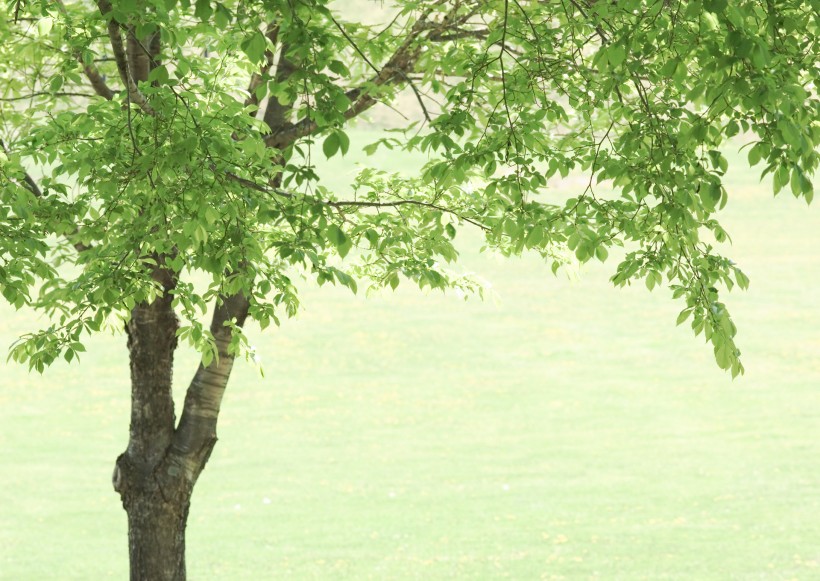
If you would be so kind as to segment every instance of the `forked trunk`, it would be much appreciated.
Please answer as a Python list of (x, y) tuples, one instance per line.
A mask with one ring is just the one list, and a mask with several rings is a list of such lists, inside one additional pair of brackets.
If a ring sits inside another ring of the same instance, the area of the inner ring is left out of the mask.
[[(220, 298), (214, 312), (211, 329), (219, 355), (207, 368), (200, 365), (188, 388), (180, 422), (176, 426), (172, 393), (173, 356), (176, 346), (177, 319), (171, 307), (173, 280), (161, 267), (154, 272), (155, 280), (163, 286), (164, 294), (149, 304), (140, 304), (133, 309), (127, 327), (132, 389), (130, 438), (127, 449), (117, 460), (113, 477), (113, 488), (119, 493), (128, 518), (130, 581), (181, 581), (186, 578), (185, 559), (185, 531), (193, 488), (216, 442), (216, 425), (222, 397), (232, 368), (234, 357), (228, 350), (231, 338), (231, 328), (227, 322), (242, 326), (247, 315), (248, 302), (242, 294)], [(163, 257), (157, 257), (157, 262), (162, 265)]]

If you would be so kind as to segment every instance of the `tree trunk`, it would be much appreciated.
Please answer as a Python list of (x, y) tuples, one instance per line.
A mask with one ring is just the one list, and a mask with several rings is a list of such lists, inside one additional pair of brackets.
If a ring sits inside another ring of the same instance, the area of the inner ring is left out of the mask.
[[(127, 449), (117, 460), (113, 477), (114, 488), (120, 495), (128, 518), (130, 574), (131, 581), (176, 581), (185, 579), (184, 535), (192, 486), (183, 479), (169, 476), (167, 454), (173, 438), (175, 419), (172, 385), (174, 352), (177, 346), (176, 331), (179, 323), (171, 306), (172, 297), (170, 293), (175, 284), (174, 277), (165, 269), (157, 267), (152, 276), (161, 286), (163, 294), (149, 304), (140, 304), (134, 307), (126, 327), (131, 371), (131, 412), (130, 435)], [(164, 262), (162, 257), (156, 256), (158, 264)]]
[[(179, 324), (172, 305), (178, 275), (166, 266), (166, 255), (154, 251), (151, 275), (160, 293), (153, 301), (135, 305), (126, 326), (131, 372), (131, 423), (127, 449), (117, 460), (113, 476), (113, 488), (119, 493), (128, 518), (130, 570), (130, 581), (184, 581), (186, 577), (185, 558), (185, 531), (193, 488), (215, 445), (218, 414), (235, 355), (229, 352), (233, 328), (243, 326), (250, 303), (243, 293), (218, 297), (210, 328), (219, 356), (207, 367), (199, 366), (187, 390), (181, 419), (177, 427), (172, 390), (173, 364)], [(108, 33), (118, 70), (130, 99), (149, 115), (156, 115), (137, 84), (146, 81), (161, 52), (160, 34), (156, 30), (150, 38), (138, 40), (136, 27), (129, 25), (125, 44), (122, 39), (121, 24), (114, 19), (110, 0), (98, 0), (99, 8), (108, 21)]]
[[(189, 510), (191, 489), (180, 478), (176, 484), (162, 486), (153, 470), (136, 471), (134, 467), (125, 468), (122, 456), (117, 464), (122, 478), (119, 489), (128, 518), (130, 581), (181, 581), (186, 578), (185, 557), (185, 530)], [(135, 470), (130, 476), (125, 476), (129, 470)]]
[(164, 257), (156, 256), (158, 267), (153, 274), (164, 293), (151, 303), (136, 305), (126, 326), (131, 367), (131, 422), (128, 448), (117, 460), (113, 476), (113, 488), (119, 493), (128, 518), (130, 581), (184, 581), (186, 577), (185, 560), (185, 530), (193, 488), (209, 457), (216, 442), (216, 425), (222, 397), (233, 366), (234, 356), (229, 350), (232, 331), (227, 321), (241, 327), (247, 315), (249, 301), (241, 294), (220, 298), (214, 310), (211, 330), (219, 355), (208, 367), (199, 366), (187, 390), (181, 421), (176, 426), (172, 393), (173, 358), (176, 347), (177, 319), (171, 307), (174, 278), (164, 267)]

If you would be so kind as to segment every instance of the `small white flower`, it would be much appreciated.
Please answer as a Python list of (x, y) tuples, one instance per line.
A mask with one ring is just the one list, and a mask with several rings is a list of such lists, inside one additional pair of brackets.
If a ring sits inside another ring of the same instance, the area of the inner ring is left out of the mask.
[(267, 497), (264, 497), (262, 501), (264, 505), (265, 504), (271, 504), (271, 499)]

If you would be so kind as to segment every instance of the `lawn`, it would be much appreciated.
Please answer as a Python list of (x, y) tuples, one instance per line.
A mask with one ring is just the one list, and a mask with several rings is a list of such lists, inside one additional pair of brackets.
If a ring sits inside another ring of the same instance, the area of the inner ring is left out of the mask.
[[(750, 275), (752, 287), (726, 297), (736, 319), (747, 374), (734, 382), (714, 365), (710, 348), (674, 321), (681, 307), (665, 289), (614, 289), (607, 279), (615, 264), (585, 266), (578, 274), (553, 276), (534, 256), (508, 262), (479, 252), (477, 236), (463, 235), (463, 265), (492, 282), (496, 298), (483, 302), (420, 292), (407, 284), (370, 298), (304, 283), (302, 313), (276, 330), (249, 330), (263, 363), (264, 377), (250, 364), (238, 364), (224, 401), (218, 444), (194, 495), (188, 531), (188, 566), (190, 579), (308, 580), (565, 579), (641, 580), (819, 579), (820, 570), (820, 213), (785, 195), (772, 200), (770, 188), (737, 163), (730, 179), (730, 204), (721, 216), (735, 243), (725, 249)], [(5, 363), (0, 400), (0, 578), (13, 580), (127, 578), (126, 519), (109, 481), (114, 461), (127, 442), (129, 387), (125, 337), (93, 338), (80, 365), (57, 364), (42, 377)], [(4, 346), (38, 321), (2, 306), (0, 337)], [(194, 369), (195, 355), (185, 350), (178, 358), (179, 395)], [(343, 181), (354, 167), (350, 162), (333, 164), (330, 174)], [(555, 196), (579, 186), (571, 180), (555, 187)]]

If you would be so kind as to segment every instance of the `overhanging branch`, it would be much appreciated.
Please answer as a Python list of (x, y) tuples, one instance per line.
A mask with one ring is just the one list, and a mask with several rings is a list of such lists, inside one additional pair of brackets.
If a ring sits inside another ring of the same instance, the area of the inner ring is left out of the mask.
[[(445, 213), (456, 217), (485, 231), (490, 231), (488, 227), (474, 219), (463, 215), (457, 211), (434, 203), (421, 200), (404, 199), (389, 201), (336, 200), (325, 200), (309, 196), (302, 196), (313, 202), (342, 211), (346, 208), (372, 208), (376, 209), (393, 208), (404, 206), (413, 206), (424, 207)], [(277, 187), (268, 187), (249, 180), (230, 172), (225, 172), (224, 175), (230, 179), (250, 189), (264, 193), (290, 199), (300, 197), (300, 195)]]

